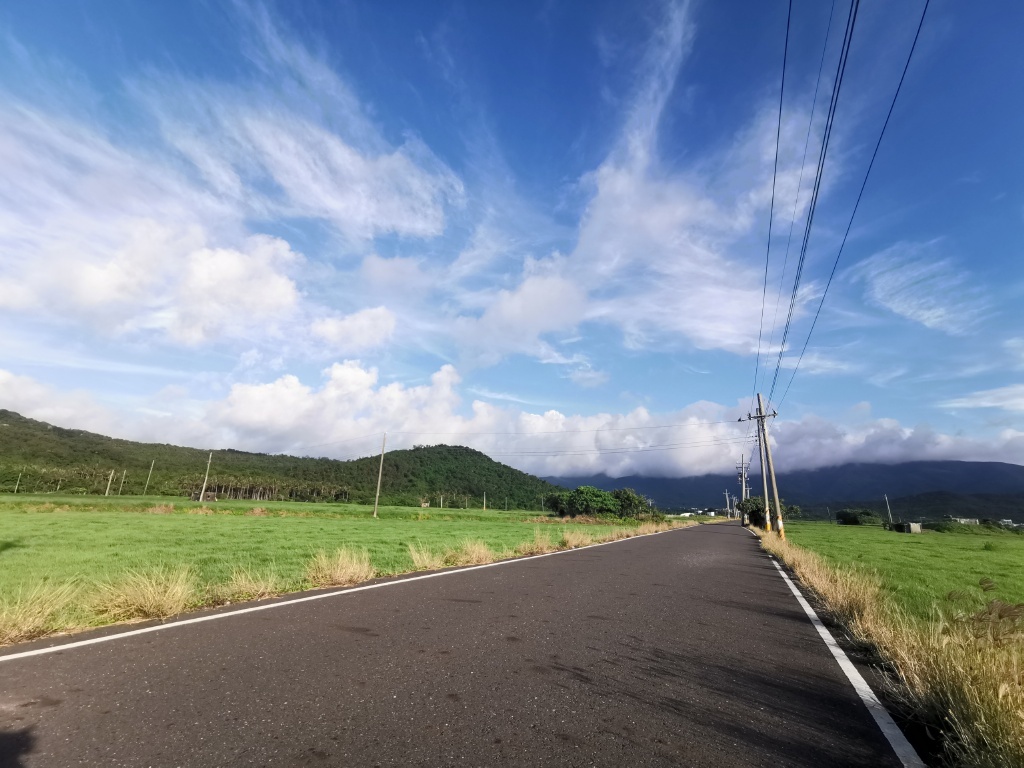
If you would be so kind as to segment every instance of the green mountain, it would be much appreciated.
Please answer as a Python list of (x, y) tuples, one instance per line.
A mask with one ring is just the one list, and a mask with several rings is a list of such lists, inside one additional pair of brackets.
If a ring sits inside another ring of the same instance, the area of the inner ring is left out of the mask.
[[(208, 450), (122, 440), (80, 430), (62, 429), (0, 408), (0, 492), (13, 492), (20, 474), (19, 492), (104, 493), (113, 470), (111, 493), (142, 494), (152, 462), (154, 468), (148, 488), (149, 495), (189, 496), (201, 488), (209, 454)], [(441, 445), (386, 452), (380, 501), (385, 504), (417, 505), (423, 500), (437, 507), (443, 494), (445, 506), (480, 505), (486, 492), (490, 508), (505, 507), (524, 509), (540, 509), (540, 496), (556, 489), (554, 485), (497, 462), (482, 453), (466, 447)], [(228, 449), (214, 451), (207, 490), (217, 493), (219, 498), (276, 499), (280, 500), (373, 502), (379, 466), (379, 455), (350, 461), (244, 452)]]

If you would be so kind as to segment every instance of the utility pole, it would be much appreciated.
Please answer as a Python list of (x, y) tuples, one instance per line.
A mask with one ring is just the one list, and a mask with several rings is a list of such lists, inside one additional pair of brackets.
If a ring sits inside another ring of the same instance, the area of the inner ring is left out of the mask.
[(377, 487), (373, 514), (374, 519), (378, 517), (378, 509), (380, 490), (381, 486), (383, 465), (386, 443), (386, 431), (383, 435)]
[(483, 495), (483, 510), (486, 511), (487, 507), (486, 497), (486, 493), (484, 490)]
[(16, 485), (14, 490), (14, 494), (17, 494), (18, 490), (20, 486), (20, 480), (22, 476), (23, 472), (19, 472), (18, 479), (17, 477)]
[(205, 496), (205, 492), (207, 485), (210, 467), (212, 462), (212, 451), (211, 451), (208, 458), (208, 462), (205, 475), (204, 480), (199, 498), (199, 500), (202, 504)]
[(144, 497), (148, 490), (148, 486), (150, 482), (153, 470), (155, 463), (155, 458), (151, 463), (151, 467), (149, 471), (149, 475), (148, 475), (143, 494)]
[(891, 509), (888, 501), (887, 494), (884, 494), (890, 523), (891, 526), (893, 522), (892, 514), (891, 513)]
[(745, 461), (745, 456), (741, 453), (741, 462), (737, 466), (738, 476), (738, 480), (741, 486), (741, 494), (740, 501), (745, 500), (749, 498), (748, 475), (749, 462)]
[(120, 496), (122, 492), (125, 481), (126, 475), (126, 469), (124, 469), (122, 474), (122, 478), (117, 495)]
[(776, 522), (777, 532), (781, 539), (785, 539), (785, 535), (780, 502), (770, 445), (768, 438), (766, 420), (767, 416), (764, 412), (760, 393), (758, 393), (758, 409), (761, 416), (761, 424), (764, 440), (764, 445), (768, 468), (771, 479), (774, 503), (776, 514)]
[(111, 470), (108, 480), (108, 484), (104, 495), (109, 497), (110, 489), (115, 470)]
[(725, 507), (726, 513), (727, 518), (731, 518), (730, 498), (729, 491), (727, 490), (723, 493), (725, 493), (725, 497), (726, 503)]

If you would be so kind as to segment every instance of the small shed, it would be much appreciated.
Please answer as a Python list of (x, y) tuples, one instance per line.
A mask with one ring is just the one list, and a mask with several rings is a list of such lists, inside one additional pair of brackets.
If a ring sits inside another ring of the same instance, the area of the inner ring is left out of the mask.
[(892, 524), (892, 530), (904, 533), (922, 533), (922, 528), (921, 523), (909, 522), (900, 522)]

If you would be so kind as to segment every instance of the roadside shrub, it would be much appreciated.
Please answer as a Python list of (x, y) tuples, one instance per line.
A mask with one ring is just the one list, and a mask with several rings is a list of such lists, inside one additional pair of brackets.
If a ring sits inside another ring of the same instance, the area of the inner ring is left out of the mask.
[(582, 515), (619, 514), (619, 503), (611, 493), (589, 486), (580, 486), (569, 493), (566, 500), (567, 512), (570, 516)]

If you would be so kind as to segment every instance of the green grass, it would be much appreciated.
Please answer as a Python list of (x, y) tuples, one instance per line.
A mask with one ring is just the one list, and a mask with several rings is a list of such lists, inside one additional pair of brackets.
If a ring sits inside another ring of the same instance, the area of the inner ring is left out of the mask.
[(998, 587), (994, 595), (1009, 603), (1024, 602), (1024, 537), (1010, 532), (985, 531), (975, 526), (968, 532), (943, 533), (928, 531), (918, 534), (901, 534), (870, 526), (841, 526), (812, 522), (786, 522), (786, 534), (792, 542), (822, 555), (826, 560), (839, 565), (855, 564), (877, 572), (882, 579), (883, 589), (912, 614), (927, 619), (932, 615), (933, 606), (954, 589), (978, 594), (979, 579), (990, 577)]
[[(304, 567), (317, 550), (332, 551), (342, 546), (367, 551), (379, 575), (403, 573), (414, 569), (408, 545), (412, 543), (438, 551), (457, 546), (465, 539), (481, 540), (497, 553), (510, 552), (519, 544), (533, 540), (538, 518), (535, 512), (432, 509), (384, 507), (378, 520), (371, 519), (372, 508), (352, 505), (269, 502), (218, 502), (206, 505), (217, 513), (206, 516), (187, 512), (204, 505), (180, 500), (170, 514), (153, 514), (145, 510), (171, 502), (165, 497), (139, 498), (20, 496), (0, 499), (0, 600), (39, 584), (61, 584), (73, 580), (87, 584), (115, 580), (129, 571), (187, 566), (193, 570), (200, 590), (228, 582), (237, 568), (262, 570), (272, 567), (280, 576), (284, 592), (308, 587)], [(539, 525), (557, 541), (562, 525)], [(256, 506), (268, 510), (268, 516), (246, 515)], [(565, 527), (594, 530), (595, 526), (569, 526)]]

